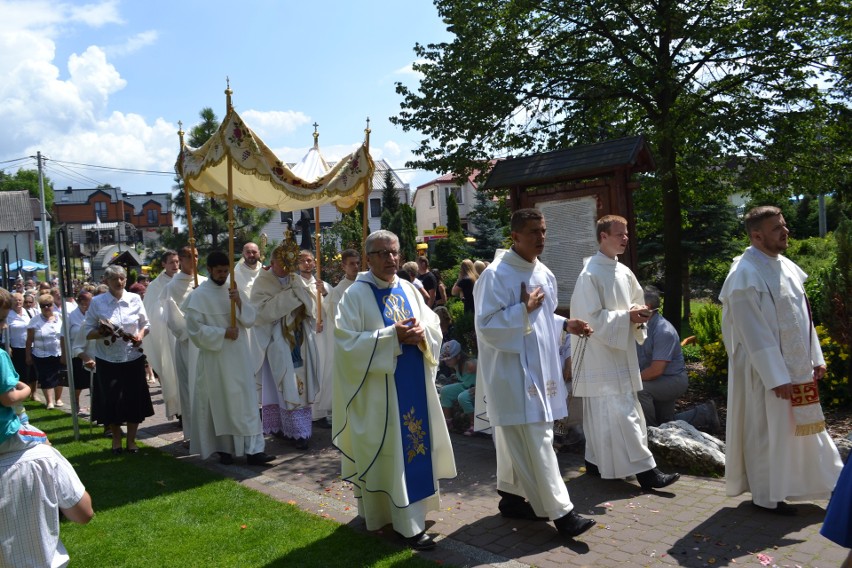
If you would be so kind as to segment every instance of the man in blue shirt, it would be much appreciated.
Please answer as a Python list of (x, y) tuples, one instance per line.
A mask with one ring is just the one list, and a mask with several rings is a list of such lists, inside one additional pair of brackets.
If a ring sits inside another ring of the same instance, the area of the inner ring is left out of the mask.
[(675, 402), (686, 393), (688, 386), (688, 378), (679, 337), (675, 327), (658, 313), (660, 305), (660, 291), (655, 286), (644, 286), (645, 304), (654, 312), (647, 324), (647, 338), (643, 345), (636, 345), (643, 387), (638, 396), (647, 424), (654, 427), (673, 420), (684, 420), (697, 428), (714, 431), (719, 428), (719, 422), (714, 403), (711, 401), (684, 412), (675, 414)]

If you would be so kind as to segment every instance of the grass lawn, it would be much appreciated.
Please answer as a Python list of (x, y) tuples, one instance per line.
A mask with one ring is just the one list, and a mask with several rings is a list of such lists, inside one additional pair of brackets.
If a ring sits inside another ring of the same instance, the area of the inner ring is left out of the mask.
[(54, 446), (71, 462), (92, 497), (96, 517), (87, 525), (62, 523), (62, 539), (71, 556), (71, 567), (153, 567), (157, 566), (202, 567), (260, 567), (283, 566), (314, 567), (347, 567), (376, 566), (434, 567), (435, 563), (416, 556), (409, 550), (396, 548), (381, 539), (315, 516), (242, 486), (235, 481), (194, 465), (182, 463), (171, 455), (144, 446), (138, 455), (114, 455), (109, 452), (111, 441), (101, 435), (101, 428), (96, 427), (90, 437), (88, 423), (81, 423), (81, 441), (74, 442), (71, 417), (64, 412), (47, 410), (39, 403), (27, 403), (27, 409), (32, 423), (46, 432)]

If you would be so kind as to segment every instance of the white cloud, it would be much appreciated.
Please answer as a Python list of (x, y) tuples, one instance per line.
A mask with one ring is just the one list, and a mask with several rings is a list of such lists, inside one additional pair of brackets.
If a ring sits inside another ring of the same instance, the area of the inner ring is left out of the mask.
[(93, 27), (100, 27), (112, 23), (117, 24), (123, 22), (118, 13), (117, 1), (111, 0), (80, 5), (44, 0), (0, 0), (0, 14), (4, 15), (0, 21), (0, 33), (18, 30), (32, 30), (52, 38), (58, 34), (60, 29), (75, 24), (81, 24)]
[(310, 117), (299, 111), (259, 111), (250, 109), (244, 112), (239, 113), (253, 131), (257, 134), (268, 144), (270, 140), (274, 140), (280, 135), (292, 133), (302, 126), (310, 122)]
[(149, 30), (137, 34), (127, 39), (123, 44), (104, 47), (104, 51), (111, 57), (118, 57), (131, 54), (147, 46), (155, 43), (159, 36), (157, 30)]
[(96, 110), (106, 107), (109, 95), (120, 90), (126, 86), (126, 81), (120, 75), (113, 65), (108, 63), (104, 51), (96, 46), (91, 46), (81, 55), (72, 54), (69, 58), (68, 67), (70, 75), (70, 82), (77, 88), (81, 98), (96, 106)]

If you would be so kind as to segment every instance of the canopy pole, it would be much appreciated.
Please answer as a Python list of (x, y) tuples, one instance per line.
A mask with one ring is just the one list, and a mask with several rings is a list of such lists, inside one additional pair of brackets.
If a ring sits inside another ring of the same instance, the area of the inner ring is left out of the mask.
[[(315, 216), (315, 228), (316, 250), (315, 260), (316, 264), (316, 277), (317, 281), (322, 281), (321, 274), (322, 263), (321, 256), (320, 214), (320, 208), (316, 207), (314, 212)], [(322, 300), (322, 294), (317, 286), (317, 332), (321, 332), (321, 329), (323, 321)]]
[[(370, 175), (365, 186), (365, 191), (362, 215), (362, 267), (367, 268), (367, 256), (365, 243), (368, 235), (369, 204), (370, 196), (372, 189), (372, 175)], [(369, 157), (370, 135), (371, 131), (370, 126), (370, 120), (367, 116), (367, 124), (365, 130), (365, 143), (368, 159)]]
[[(232, 157), (230, 151), (227, 151), (227, 178), (228, 190), (227, 205), (228, 209), (229, 259), (230, 289), (235, 291), (236, 287), (234, 265), (234, 207), (232, 169)], [(227, 111), (226, 116), (230, 114), (232, 110), (232, 103), (231, 99), (232, 91), (229, 85), (229, 79), (226, 79), (227, 83), (227, 87), (225, 91)], [(231, 298), (231, 327), (236, 327), (236, 301)]]
[[(188, 234), (188, 241), (193, 259), (196, 257), (196, 249), (192, 217), (191, 204), (191, 188), (189, 182), (184, 177), (185, 204)], [(179, 131), (178, 131), (180, 143), (181, 154), (183, 154), (185, 148), (184, 139), (184, 132), (182, 129), (182, 122), (179, 121)], [(194, 259), (193, 264), (193, 271), (194, 287), (198, 288), (197, 262)], [(181, 176), (183, 179), (183, 171), (180, 171)]]

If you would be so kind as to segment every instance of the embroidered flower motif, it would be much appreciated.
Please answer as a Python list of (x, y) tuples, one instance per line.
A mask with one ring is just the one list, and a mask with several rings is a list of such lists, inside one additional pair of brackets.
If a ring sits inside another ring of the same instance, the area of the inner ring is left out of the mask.
[(531, 385), (528, 388), (528, 395), (531, 397), (536, 397), (538, 393), (537, 387), (533, 384), (529, 384)]
[(405, 445), (406, 449), (407, 463), (409, 463), (418, 455), (426, 455), (426, 448), (423, 442), (425, 435), (422, 424), (422, 419), (416, 419), (415, 410), (412, 406), (410, 411), (403, 415), (403, 423), (407, 429), (406, 437), (407, 441)]
[(547, 382), (546, 387), (547, 396), (552, 397), (556, 396), (557, 392), (557, 386), (555, 381), (551, 380)]

